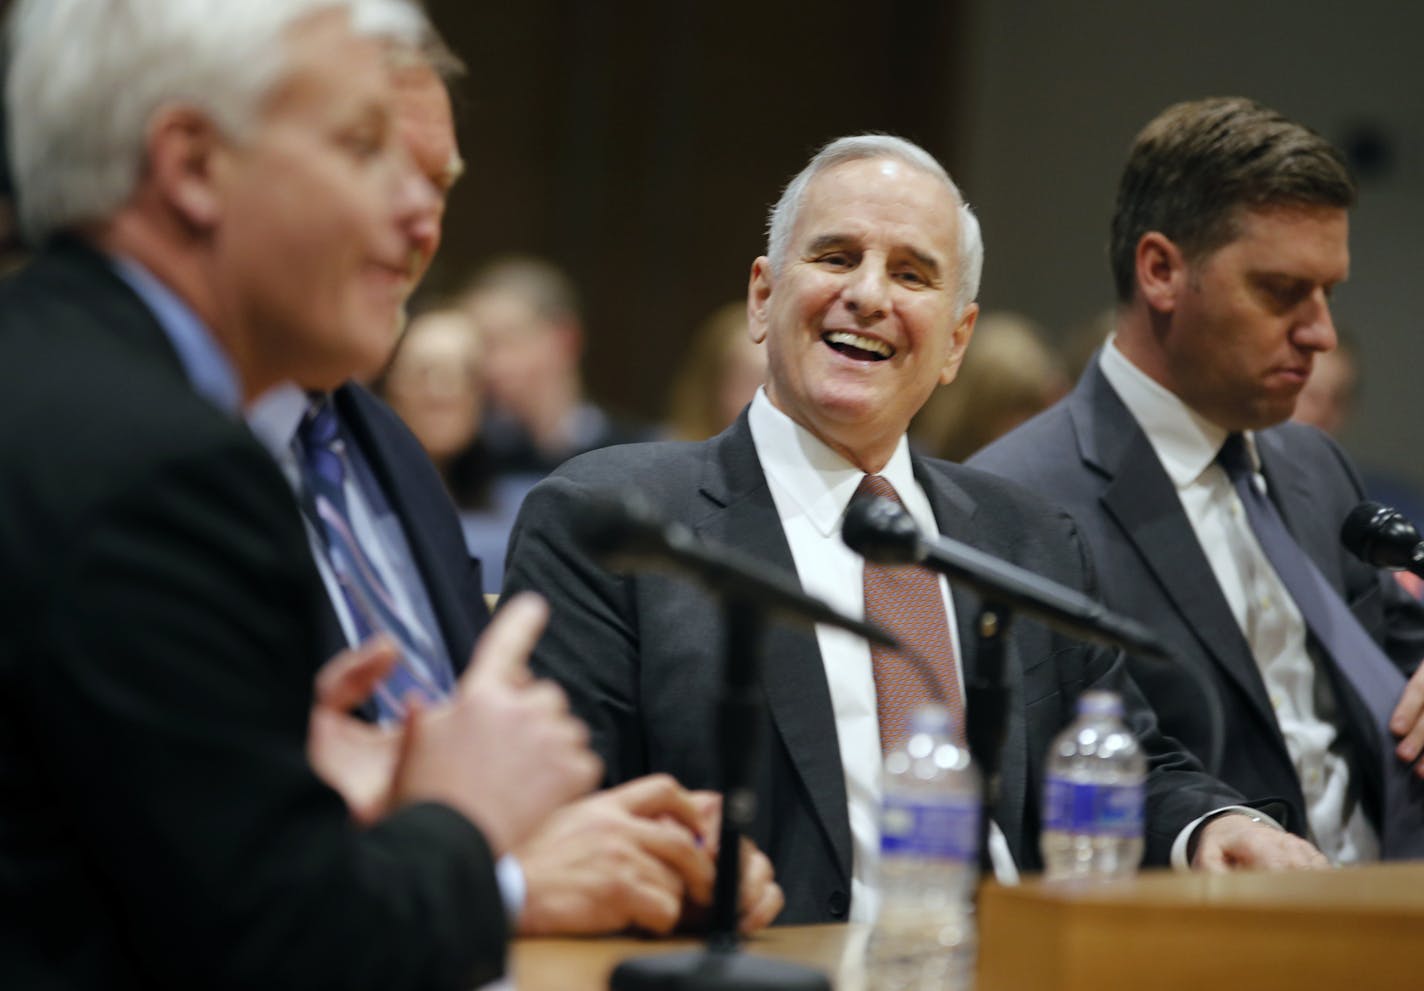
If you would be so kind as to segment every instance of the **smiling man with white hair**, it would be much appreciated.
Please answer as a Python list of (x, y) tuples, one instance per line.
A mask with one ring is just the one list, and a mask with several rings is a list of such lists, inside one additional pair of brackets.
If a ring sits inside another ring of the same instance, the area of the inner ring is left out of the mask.
[[(467, 988), (502, 971), (508, 924), (494, 860), (527, 839), (552, 811), (592, 784), (599, 766), (557, 688), (530, 679), (523, 663), (545, 615), (538, 601), (512, 602), (483, 638), (470, 666), (441, 699), (406, 715), (402, 748), (363, 748), (370, 730), (344, 714), (391, 668), (392, 648), (378, 644), (322, 667), (324, 596), (292, 494), (276, 465), (241, 422), (242, 408), (279, 381), (295, 378), (327, 389), (384, 360), (397, 329), (421, 235), (439, 195), (400, 141), (388, 46), (419, 47), (427, 27), (419, 9), (403, 0), (22, 0), (13, 11), (5, 96), (19, 213), (37, 256), (0, 288), (0, 560), (0, 683), (8, 708), (0, 733), (0, 972), (13, 987), (218, 987)], [(358, 823), (343, 799), (372, 777), (385, 789), (371, 823)]]
[[(866, 135), (840, 139), (823, 148), (789, 185), (772, 213), (768, 251), (751, 266), (747, 304), (751, 336), (768, 347), (768, 381), (733, 427), (704, 444), (635, 445), (594, 452), (571, 462), (528, 495), (512, 539), (506, 593), (535, 588), (551, 598), (555, 615), (532, 666), (562, 683), (614, 782), (653, 771), (669, 772), (689, 787), (707, 786), (715, 773), (708, 736), (725, 632), (714, 600), (685, 583), (655, 575), (614, 576), (582, 551), (570, 528), (594, 492), (635, 487), (668, 516), (707, 538), (796, 573), (804, 587), (842, 610), (882, 624), (925, 659), (962, 727), (964, 678), (975, 671), (974, 597), (917, 568), (873, 568), (843, 545), (839, 533), (847, 505), (859, 492), (895, 496), (924, 531), (939, 532), (1063, 583), (1092, 592), (1088, 557), (1068, 517), (1011, 484), (956, 465), (911, 455), (904, 433), (932, 390), (953, 381), (974, 327), (982, 251), (977, 221), (949, 176), (925, 151), (899, 138)], [(881, 756), (901, 741), (909, 709), (930, 697), (916, 664), (824, 626), (811, 635), (779, 628), (767, 631), (760, 681), (770, 719), (762, 737), (770, 742), (757, 767), (754, 840), (771, 858), (786, 900), (781, 922), (868, 920), (874, 916)], [(992, 845), (996, 865), (1036, 869), (1045, 757), (1051, 738), (1070, 720), (1080, 692), (1101, 687), (1123, 692), (1131, 725), (1151, 757), (1146, 798), (1147, 861), (1165, 863), (1175, 840), (1202, 815), (1242, 800), (1161, 736), (1117, 655), (1021, 621), (1006, 637), (1010, 687), (1000, 800), (991, 813), (1001, 835)], [(1201, 850), (1216, 851), (1228, 844), (1240, 863), (1307, 864), (1320, 860), (1307, 843), (1241, 816), (1229, 816), (1202, 828)], [(1256, 827), (1248, 835), (1218, 836), (1230, 819)]]

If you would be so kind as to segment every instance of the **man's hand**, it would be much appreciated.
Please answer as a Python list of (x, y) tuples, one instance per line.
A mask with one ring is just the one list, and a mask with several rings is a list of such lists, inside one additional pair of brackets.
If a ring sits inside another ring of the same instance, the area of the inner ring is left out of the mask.
[(397, 647), (389, 637), (377, 636), (358, 647), (341, 652), (323, 666), (316, 677), (315, 698), (308, 729), (307, 756), (317, 775), (343, 796), (354, 818), (366, 825), (377, 820), (387, 811), (400, 745), (399, 730), (375, 726), (350, 714), (350, 710), (367, 700), (390, 672), (397, 659)]
[[(785, 906), (784, 894), (775, 880), (773, 867), (769, 859), (749, 838), (741, 839), (738, 926), (742, 934), (751, 934), (769, 925)], [(720, 794), (713, 792), (696, 792), (693, 796), (698, 807), (702, 833), (711, 854), (715, 858), (719, 848), (722, 803)], [(684, 906), (683, 925), (696, 928), (705, 921), (706, 913), (702, 904), (690, 903)]]
[(570, 714), (564, 693), (552, 683), (531, 678), (526, 661), (546, 622), (549, 610), (541, 598), (529, 593), (511, 598), (499, 611), (477, 645), (470, 665), (461, 678), (450, 700), (427, 711), (417, 706), (409, 708), (393, 793), (398, 804), (428, 800), (447, 803), (480, 827), (497, 855), (508, 852), (525, 840), (556, 808), (592, 787), (601, 775), (601, 762), (589, 749), (587, 728)]
[(1227, 813), (1209, 821), (1201, 827), (1201, 835), (1192, 866), (1210, 872), (1220, 873), (1238, 869), (1261, 869), (1276, 870), (1329, 868), (1329, 864), (1323, 854), (1307, 841), (1273, 826), (1239, 813)]
[[(1407, 763), (1415, 763), (1424, 752), (1424, 663), (1421, 663), (1407, 683), (1400, 700), (1390, 718), (1389, 728), (1400, 740), (1396, 747), (1396, 757)], [(1415, 773), (1424, 778), (1424, 761), (1415, 764)]]
[(568, 805), (551, 816), (540, 830), (513, 852), (526, 877), (526, 901), (519, 925), (521, 935), (578, 935), (616, 932), (633, 927), (656, 933), (669, 933), (678, 923), (685, 897), (703, 905), (711, 900), (714, 867), (712, 855), (700, 836), (701, 820), (692, 795), (667, 775), (654, 775), (636, 780)]

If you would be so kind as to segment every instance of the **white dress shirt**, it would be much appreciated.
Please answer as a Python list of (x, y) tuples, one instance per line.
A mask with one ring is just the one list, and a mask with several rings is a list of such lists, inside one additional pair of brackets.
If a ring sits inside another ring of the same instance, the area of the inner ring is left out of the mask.
[[(1215, 459), (1229, 432), (1205, 419), (1131, 363), (1111, 340), (1102, 350), (1099, 367), (1144, 432), (1173, 485), (1220, 588), (1253, 653), (1302, 788), (1313, 842), (1336, 864), (1378, 859), (1378, 837), (1350, 791), (1350, 766), (1337, 749), (1338, 725), (1330, 684), (1307, 648), (1307, 628), (1296, 604), (1262, 550), (1231, 482)], [(1267, 491), (1252, 433), (1244, 435), (1255, 471), (1253, 482), (1263, 494)]]
[[(844, 513), (865, 474), (773, 406), (760, 389), (749, 409), (749, 428), (803, 588), (849, 616), (864, 617), (863, 559), (844, 545), (839, 533)], [(875, 880), (878, 865), (882, 759), (870, 649), (865, 640), (843, 631), (817, 625), (816, 635), (830, 691), (845, 782), (853, 847), (853, 870), (850, 921), (866, 922), (874, 920), (880, 902)], [(907, 443), (903, 436), (888, 464), (879, 474), (892, 484), (908, 512), (924, 532), (940, 532), (927, 496), (914, 477)], [(990, 853), (999, 880), (1016, 880), (1017, 876), (1006, 842), (996, 824), (991, 828)], [(950, 590), (943, 576), (939, 581), (961, 684), (960, 643)]]

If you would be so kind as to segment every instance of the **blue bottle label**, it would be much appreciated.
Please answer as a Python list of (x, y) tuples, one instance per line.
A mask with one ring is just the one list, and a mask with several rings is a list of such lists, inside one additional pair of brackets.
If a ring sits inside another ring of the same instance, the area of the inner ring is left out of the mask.
[(978, 853), (980, 810), (977, 798), (908, 799), (901, 796), (886, 796), (882, 806), (881, 829), (881, 851), (884, 856), (914, 856), (968, 862), (977, 861)]
[(1077, 782), (1063, 777), (1051, 776), (1047, 779), (1044, 818), (1044, 829), (1048, 830), (1077, 833), (1087, 833), (1123, 839), (1141, 838), (1143, 834), (1143, 787), (1141, 783), (1107, 784)]

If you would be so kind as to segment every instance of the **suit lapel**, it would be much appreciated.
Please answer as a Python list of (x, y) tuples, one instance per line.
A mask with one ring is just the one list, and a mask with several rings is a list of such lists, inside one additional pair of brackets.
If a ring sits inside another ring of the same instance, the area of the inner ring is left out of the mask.
[[(1093, 362), (1072, 398), (1072, 415), (1083, 459), (1107, 477), (1101, 498), (1106, 509), (1149, 568), (1206, 652), (1243, 692), (1262, 721), (1277, 733), (1275, 719), (1254, 659), (1182, 507), (1178, 495), (1143, 431)], [(1115, 562), (1106, 561), (1103, 568), (1112, 572)]]
[[(1028, 748), (1023, 689), (1023, 659), (1018, 652), (1018, 638), (1009, 635), (1005, 656), (1005, 675), (1007, 687), (1005, 734), (999, 764), (1000, 775), (999, 794), (992, 816), (1012, 844), (1022, 835), (1025, 804), (1028, 791)], [(1011, 557), (1011, 549), (989, 545), (972, 524), (978, 506), (974, 500), (943, 471), (930, 462), (914, 458), (915, 476), (929, 498), (938, 528), (945, 537), (1002, 557)], [(976, 676), (978, 656), (978, 616), (983, 603), (982, 597), (971, 589), (952, 586), (952, 598), (960, 643), (960, 663), (966, 685)], [(1016, 849), (1012, 852), (1018, 862), (1023, 863), (1022, 852)]]
[(1307, 475), (1288, 455), (1279, 432), (1269, 430), (1256, 433), (1255, 438), (1270, 496), (1280, 512), (1290, 532), (1336, 590), (1343, 593), (1344, 585), (1341, 554), (1337, 553), (1339, 520), (1329, 519), (1315, 510), (1318, 501), (1314, 498)]
[(349, 384), (338, 389), (334, 395), (343, 423), (352, 433), (401, 527), (414, 559), (414, 563), (434, 612), (452, 664), (457, 675), (462, 671), (473, 643), (474, 635), (467, 617), (469, 611), (458, 602), (456, 581), (443, 578), (441, 551), (434, 545), (432, 531), (419, 523), (431, 510), (422, 503), (421, 496), (442, 490), (422, 484), (416, 472), (433, 470), (428, 465), (403, 463), (399, 452), (389, 443), (374, 420), (373, 398)]
[[(852, 849), (848, 805), (833, 708), (823, 662), (814, 634), (782, 623), (770, 623), (765, 634), (760, 675), (771, 721), (784, 745), (812, 803), (814, 813), (828, 839), (846, 883), (851, 879)], [(754, 447), (745, 411), (734, 426), (711, 445), (699, 493), (706, 514), (694, 523), (694, 530), (702, 536), (759, 558), (789, 574), (796, 575), (794, 561)]]

